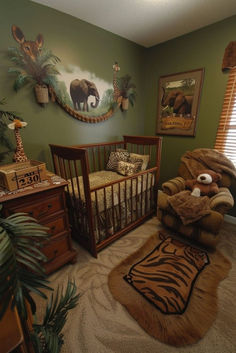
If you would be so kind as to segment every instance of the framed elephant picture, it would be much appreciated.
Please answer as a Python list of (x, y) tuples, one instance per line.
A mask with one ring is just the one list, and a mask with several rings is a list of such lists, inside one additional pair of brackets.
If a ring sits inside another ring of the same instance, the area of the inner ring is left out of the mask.
[(158, 95), (157, 119), (156, 130), (156, 134), (171, 135), (195, 136), (199, 105), (204, 73), (204, 68), (198, 69), (180, 73), (163, 76), (159, 78)]

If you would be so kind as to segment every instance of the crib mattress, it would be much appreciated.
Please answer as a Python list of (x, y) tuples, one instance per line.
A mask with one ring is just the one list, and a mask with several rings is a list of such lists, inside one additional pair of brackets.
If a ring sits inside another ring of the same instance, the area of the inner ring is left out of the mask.
[[(113, 187), (109, 186), (101, 189), (96, 192), (91, 192), (92, 207), (98, 211), (102, 213), (105, 209), (108, 209), (119, 204), (119, 203), (129, 199), (145, 191), (150, 189), (154, 184), (154, 175), (151, 173), (147, 173), (139, 176), (132, 181), (129, 179), (113, 185)], [(98, 172), (90, 173), (89, 176), (90, 188), (102, 186), (102, 185), (125, 178), (125, 177), (115, 172), (103, 170)], [(82, 176), (80, 176), (77, 183), (77, 178), (73, 178), (69, 183), (68, 189), (71, 195), (81, 202), (85, 202), (83, 182)], [(80, 192), (78, 192), (78, 184), (79, 188)], [(113, 191), (113, 197), (111, 196)]]

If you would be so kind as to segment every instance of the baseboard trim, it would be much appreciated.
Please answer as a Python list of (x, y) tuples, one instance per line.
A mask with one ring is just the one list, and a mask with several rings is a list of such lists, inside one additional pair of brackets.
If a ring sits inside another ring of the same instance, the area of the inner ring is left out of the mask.
[(232, 224), (236, 224), (236, 217), (231, 216), (226, 214), (224, 217), (225, 222), (232, 223)]

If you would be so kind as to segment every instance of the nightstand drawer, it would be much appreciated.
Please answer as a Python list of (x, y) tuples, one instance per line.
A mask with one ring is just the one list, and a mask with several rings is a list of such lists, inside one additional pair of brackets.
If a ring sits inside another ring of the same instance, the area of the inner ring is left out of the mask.
[(27, 213), (38, 221), (38, 223), (48, 228), (49, 240), (43, 242), (41, 250), (48, 259), (46, 263), (42, 262), (42, 265), (47, 275), (58, 269), (65, 264), (69, 262), (74, 263), (77, 256), (76, 251), (72, 248), (71, 239), (71, 231), (68, 216), (68, 211), (66, 207), (65, 193), (64, 189), (68, 182), (62, 180), (59, 184), (54, 184), (52, 175), (48, 180), (47, 184), (36, 187), (37, 186), (13, 194), (10, 192), (4, 196), (2, 212), (5, 218), (14, 213), (21, 212)]
[(64, 235), (59, 237), (58, 237), (49, 241), (41, 250), (47, 258), (48, 258), (47, 263), (54, 260), (54, 259), (59, 257), (61, 256), (70, 248), (69, 243), (68, 236)]
[(30, 216), (35, 218), (39, 220), (44, 217), (46, 217), (54, 213), (63, 209), (63, 201), (60, 193), (52, 196), (45, 199), (42, 199), (33, 203), (27, 203), (16, 206), (10, 207), (9, 208), (10, 213), (19, 212), (25, 212), (29, 214)]
[(63, 232), (66, 230), (67, 230), (66, 215), (64, 214), (59, 217), (51, 221), (47, 222), (46, 223), (42, 222), (42, 225), (49, 228), (49, 230), (47, 231), (50, 236), (54, 236), (55, 235)]

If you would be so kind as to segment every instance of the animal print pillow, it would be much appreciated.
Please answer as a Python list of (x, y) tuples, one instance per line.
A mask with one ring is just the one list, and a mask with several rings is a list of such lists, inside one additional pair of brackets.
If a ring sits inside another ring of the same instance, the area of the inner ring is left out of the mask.
[(127, 176), (132, 175), (136, 172), (136, 168), (135, 164), (129, 163), (130, 162), (119, 161), (118, 163), (117, 172), (122, 175)]
[(125, 151), (117, 151), (115, 152), (111, 152), (109, 158), (106, 168), (107, 170), (116, 171), (117, 171), (118, 163), (120, 161), (122, 161), (127, 162), (129, 158), (129, 152)]
[(130, 153), (130, 159), (133, 158), (140, 159), (142, 160), (142, 164), (141, 169), (142, 171), (147, 169), (148, 164), (150, 156), (149, 158), (149, 155), (143, 155), (132, 153)]
[(128, 161), (130, 163), (134, 164), (136, 168), (135, 167), (135, 171), (136, 173), (141, 171), (142, 166), (143, 162), (143, 159), (140, 158), (130, 157)]

